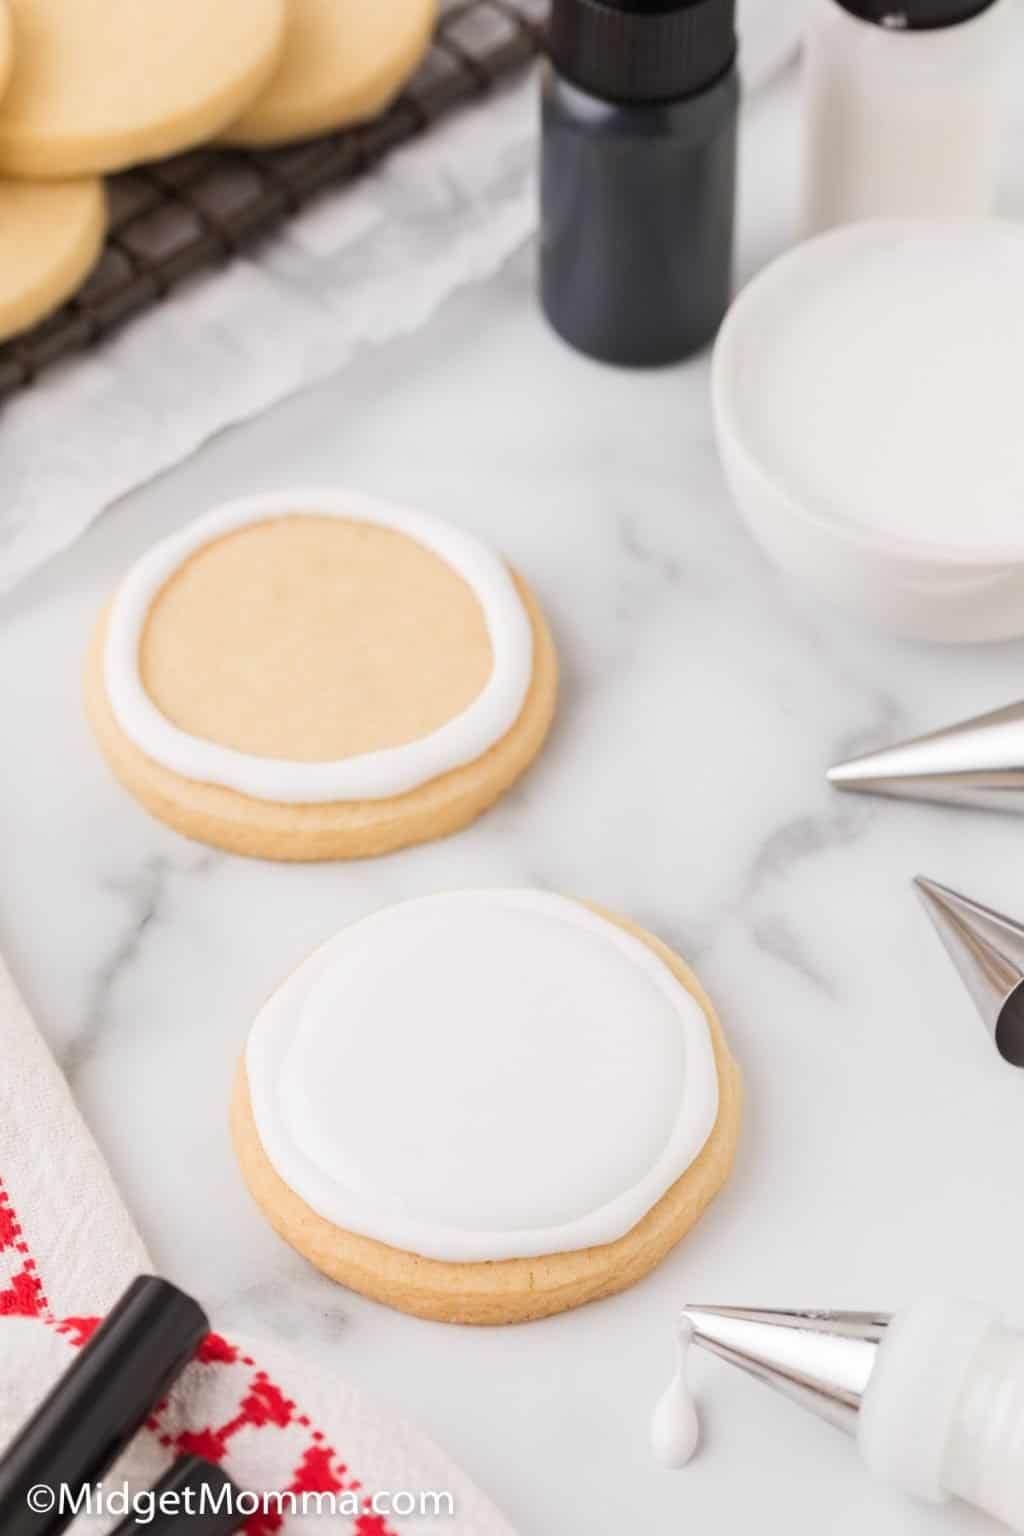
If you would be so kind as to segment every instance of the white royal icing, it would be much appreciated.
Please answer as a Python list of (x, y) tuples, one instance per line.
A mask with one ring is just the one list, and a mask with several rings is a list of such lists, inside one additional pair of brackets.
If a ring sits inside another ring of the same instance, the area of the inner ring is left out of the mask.
[(674, 1470), (683, 1468), (693, 1459), (700, 1441), (700, 1423), (696, 1405), (689, 1386), (687, 1370), (689, 1353), (693, 1338), (692, 1326), (685, 1317), (680, 1322), (676, 1339), (677, 1361), (673, 1378), (657, 1404), (651, 1419), (651, 1443), (655, 1458), (664, 1467)]
[(269, 1160), (286, 1184), (319, 1214), (339, 1227), (433, 1259), (470, 1262), (541, 1256), (612, 1242), (634, 1227), (699, 1155), (718, 1117), (718, 1081), (709, 1026), (700, 1006), (648, 946), (576, 902), (536, 891), (485, 890), (443, 894), (390, 907), (340, 932), (291, 976), (261, 1010), (248, 1041), (246, 1065), (256, 1127)]
[[(280, 492), (236, 501), (215, 510), (154, 547), (133, 567), (116, 595), (109, 618), (104, 659), (105, 684), (112, 710), (121, 729), (147, 757), (185, 778), (235, 790), (251, 798), (287, 804), (309, 804), (382, 799), (406, 793), (483, 755), (512, 728), (523, 708), (532, 678), (533, 644), (530, 620), (509, 572), (501, 560), (470, 534), (424, 513), (399, 508), (348, 492), (315, 489)], [(165, 717), (146, 692), (140, 672), (140, 648), (147, 617), (160, 591), (195, 551), (235, 531), (257, 523), (292, 515), (334, 517), (379, 525), (401, 533), (439, 556), (469, 585), (481, 605), (493, 653), (492, 673), (482, 691), (464, 711), (421, 740), (332, 762), (304, 762), (259, 758), (185, 733)]]

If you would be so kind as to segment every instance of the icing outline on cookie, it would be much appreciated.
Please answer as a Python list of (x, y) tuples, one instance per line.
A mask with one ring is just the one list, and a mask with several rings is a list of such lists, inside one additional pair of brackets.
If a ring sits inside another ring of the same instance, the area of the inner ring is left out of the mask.
[[(113, 714), (122, 731), (146, 756), (185, 779), (221, 786), (257, 800), (283, 804), (314, 804), (387, 799), (407, 793), (480, 758), (513, 728), (525, 704), (533, 673), (533, 638), (529, 617), (506, 565), (474, 536), (438, 518), (358, 494), (320, 488), (304, 488), (244, 498), (219, 507), (152, 548), (129, 572), (111, 606), (103, 658), (105, 686)], [(261, 758), (190, 735), (166, 719), (146, 692), (140, 670), (140, 652), (145, 626), (156, 597), (193, 553), (243, 528), (287, 517), (330, 517), (382, 526), (403, 535), (440, 557), (472, 589), (480, 605), (493, 652), (492, 672), (482, 691), (465, 710), (422, 739), (332, 762), (305, 762)]]
[[(698, 1158), (718, 1121), (719, 1085), (710, 1028), (702, 1007), (652, 949), (609, 919), (568, 898), (532, 890), (478, 890), (446, 893), (397, 904), (352, 924), (312, 954), (265, 1003), (250, 1032), (245, 1059), (252, 1115), (266, 1157), (284, 1183), (317, 1214), (341, 1229), (432, 1260), (469, 1263), (564, 1254), (616, 1241), (636, 1226)], [(450, 950), (454, 944), (470, 977), (464, 989)], [(540, 999), (535, 1017), (523, 1017), (521, 1001)], [(409, 1007), (387, 1009), (407, 993)]]

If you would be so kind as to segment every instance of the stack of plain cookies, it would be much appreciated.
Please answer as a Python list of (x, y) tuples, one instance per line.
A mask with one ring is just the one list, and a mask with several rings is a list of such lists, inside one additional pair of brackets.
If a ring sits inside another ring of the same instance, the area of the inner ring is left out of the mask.
[(108, 214), (102, 177), (143, 162), (158, 160), (212, 140), (245, 147), (279, 146), (372, 118), (389, 104), (425, 54), (436, 19), (436, 0), (174, 0), (0, 0), (0, 342), (34, 325), (72, 295), (87, 277), (102, 250)]

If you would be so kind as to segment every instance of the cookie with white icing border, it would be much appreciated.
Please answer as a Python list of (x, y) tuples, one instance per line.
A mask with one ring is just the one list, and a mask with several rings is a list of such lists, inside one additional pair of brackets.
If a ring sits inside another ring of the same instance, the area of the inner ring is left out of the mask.
[(223, 137), (231, 144), (258, 146), (291, 142), (367, 120), (385, 109), (415, 70), (426, 51), (438, 14), (437, 0), (388, 0), (388, 4), (367, 4), (365, 0), (288, 0), (285, 42), (282, 58), (268, 87)]
[(742, 1096), (739, 1074), (711, 1002), (693, 973), (671, 949), (636, 925), (564, 898), (533, 891), (455, 892), (401, 904), (348, 927), (309, 957), (268, 1000), (254, 1024), (237, 1074), (231, 1110), (232, 1137), (244, 1180), (267, 1220), (290, 1245), (333, 1280), (401, 1311), (439, 1321), (497, 1325), (541, 1318), (623, 1290), (645, 1276), (691, 1228), (729, 1176), (738, 1139)]
[(129, 573), (96, 628), (86, 668), (85, 703), (98, 742), (120, 782), (153, 814), (189, 837), (245, 855), (285, 860), (343, 859), (376, 855), (455, 832), (495, 802), (527, 768), (545, 740), (556, 702), (557, 664), (547, 624), (525, 583), (475, 537), (439, 519), (346, 492), (315, 489), (250, 498), (218, 509), (151, 550)]

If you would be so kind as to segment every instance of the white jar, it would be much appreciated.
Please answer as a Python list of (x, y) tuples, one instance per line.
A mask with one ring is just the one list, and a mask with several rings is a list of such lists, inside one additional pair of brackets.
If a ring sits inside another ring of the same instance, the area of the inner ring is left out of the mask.
[(875, 217), (930, 217), (984, 215), (992, 210), (999, 176), (1003, 71), (1010, 0), (810, 0), (805, 64), (804, 162), (806, 223), (811, 234), (839, 224)]

